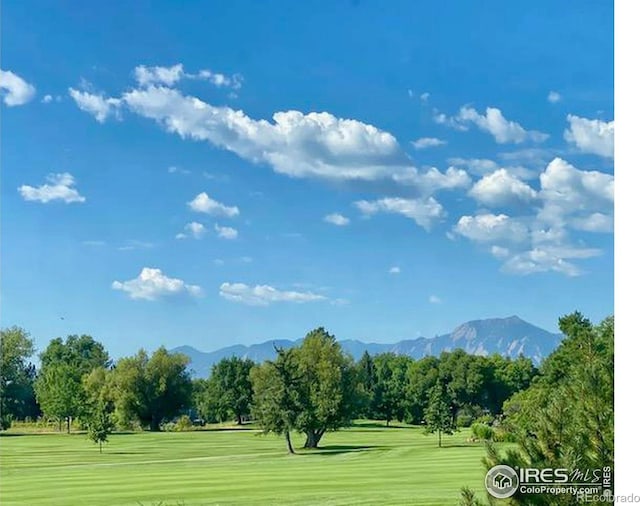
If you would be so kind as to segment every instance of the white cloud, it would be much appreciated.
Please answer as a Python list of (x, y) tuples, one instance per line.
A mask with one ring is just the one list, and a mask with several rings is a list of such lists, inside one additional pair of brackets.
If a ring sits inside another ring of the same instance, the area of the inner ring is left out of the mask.
[(41, 102), (47, 104), (52, 102), (53, 100), (53, 99), (52, 95), (48, 94), (42, 98)]
[(45, 179), (49, 182), (37, 187), (26, 185), (19, 186), (18, 190), (24, 200), (45, 203), (52, 201), (60, 200), (66, 203), (81, 202), (85, 202), (85, 197), (80, 195), (75, 187), (75, 181), (73, 176), (69, 173), (65, 173), (49, 174)]
[(570, 114), (566, 117), (570, 127), (564, 131), (564, 137), (567, 142), (575, 144), (580, 151), (587, 153), (596, 154), (605, 157), (614, 158), (614, 121), (607, 122), (596, 119), (592, 120), (575, 116)]
[(427, 170), (418, 171), (416, 168), (410, 168), (393, 176), (392, 180), (402, 185), (415, 188), (425, 197), (429, 196), (439, 190), (451, 190), (459, 188), (466, 188), (471, 184), (471, 180), (467, 173), (463, 170), (450, 167), (443, 173), (432, 167)]
[(219, 238), (231, 240), (238, 238), (238, 231), (232, 227), (220, 226), (216, 223), (214, 226)]
[(196, 239), (201, 239), (206, 234), (206, 229), (204, 225), (198, 222), (192, 222), (185, 225), (184, 229), (185, 229), (186, 233), (180, 233), (176, 235), (176, 239), (185, 239), (189, 237), (192, 237)]
[(551, 103), (555, 103), (559, 102), (562, 98), (562, 97), (559, 92), (554, 91), (550, 91), (547, 97), (547, 100)]
[(36, 93), (35, 87), (13, 72), (0, 69), (0, 91), (3, 96), (3, 102), (10, 107), (23, 105), (32, 100)]
[(333, 224), (337, 226), (345, 226), (350, 223), (350, 219), (338, 213), (332, 213), (324, 217), (325, 222)]
[(428, 92), (423, 92), (419, 97), (422, 103), (427, 103), (428, 100), (430, 96), (430, 93)]
[(182, 64), (176, 64), (176, 65), (169, 67), (156, 66), (150, 67), (142, 65), (137, 66), (134, 70), (134, 77), (140, 86), (146, 86), (159, 84), (161, 85), (172, 86), (182, 79), (185, 76)]
[(189, 170), (174, 166), (171, 166), (167, 168), (168, 173), (175, 174), (188, 175), (192, 172)]
[(585, 218), (594, 213), (612, 214), (613, 210), (614, 192), (614, 179), (612, 175), (596, 171), (582, 171), (560, 158), (554, 158), (540, 176), (541, 191), (539, 195), (543, 202), (543, 206), (538, 213), (537, 218), (544, 223), (561, 226), (567, 223), (567, 217), (580, 217)]
[(286, 291), (281, 291), (269, 285), (259, 285), (251, 286), (241, 283), (231, 283), (225, 282), (220, 286), (219, 295), (228, 300), (255, 306), (266, 306), (272, 303), (279, 302), (286, 302), (303, 303), (326, 300), (325, 296), (310, 292)]
[(559, 272), (572, 277), (580, 275), (582, 272), (578, 267), (566, 259), (581, 259), (593, 257), (598, 255), (602, 252), (596, 249), (584, 248), (578, 248), (562, 246), (542, 246), (515, 255), (506, 261), (502, 268), (506, 272), (524, 275), (540, 272), (552, 271)]
[(488, 206), (501, 206), (511, 204), (515, 202), (528, 202), (536, 198), (536, 192), (527, 184), (512, 175), (505, 169), (499, 169), (491, 174), (485, 176), (474, 184), (468, 194), (477, 201)]
[(445, 213), (444, 209), (441, 204), (432, 197), (425, 199), (408, 199), (396, 197), (389, 197), (371, 201), (362, 200), (353, 203), (364, 215), (369, 216), (380, 213), (390, 213), (399, 214), (414, 220), (418, 225), (428, 230), (432, 227), (433, 222), (444, 217)]
[(218, 88), (222, 88), (224, 87), (235, 90), (242, 88), (243, 78), (240, 74), (234, 74), (230, 76), (220, 73), (215, 73), (207, 69), (199, 71), (196, 77), (208, 81)]
[(434, 304), (440, 304), (442, 301), (438, 296), (434, 295), (430, 295), (428, 301), (429, 299), (429, 303)]
[(502, 258), (500, 259), (507, 258), (510, 254), (510, 250), (507, 248), (495, 245), (493, 245), (490, 250), (492, 255), (497, 258)]
[(167, 277), (160, 269), (154, 268), (144, 267), (137, 278), (123, 282), (115, 281), (112, 284), (112, 289), (124, 291), (131, 299), (156, 300), (160, 298), (170, 297), (182, 295), (199, 296), (203, 294), (202, 290), (199, 286), (187, 284), (181, 279)]
[(191, 201), (187, 203), (191, 210), (212, 215), (231, 217), (237, 216), (239, 213), (238, 207), (234, 206), (227, 206), (209, 197), (206, 192), (201, 192)]
[(446, 141), (436, 138), (427, 137), (423, 137), (416, 140), (411, 143), (417, 149), (423, 149), (431, 147), (435, 147), (440, 146), (446, 144)]
[(69, 94), (81, 110), (90, 114), (99, 122), (102, 123), (110, 116), (114, 116), (118, 117), (119, 109), (122, 104), (121, 99), (105, 97), (103, 94), (95, 94), (85, 91), (80, 91), (73, 88), (69, 88)]
[(535, 178), (538, 176), (538, 172), (522, 166), (506, 166), (502, 167), (494, 161), (489, 159), (468, 158), (456, 157), (452, 157), (447, 160), (449, 164), (455, 167), (460, 167), (464, 168), (474, 175), (484, 176), (494, 172), (501, 168), (507, 171), (508, 173), (517, 178), (526, 180)]
[(459, 110), (456, 120), (463, 123), (474, 123), (479, 129), (492, 134), (498, 144), (511, 143), (521, 143), (528, 139), (534, 142), (542, 142), (548, 138), (548, 134), (543, 133), (536, 131), (527, 131), (521, 125), (516, 122), (507, 120), (503, 115), (500, 109), (491, 107), (487, 107), (484, 116), (473, 108), (465, 106)]
[(570, 223), (571, 227), (579, 230), (591, 232), (603, 232), (601, 233), (613, 232), (614, 228), (614, 222), (613, 215), (596, 212), (587, 216), (574, 218)]
[(526, 226), (516, 219), (504, 214), (497, 215), (491, 214), (482, 214), (474, 216), (462, 216), (454, 228), (455, 232), (474, 241), (483, 242), (497, 242), (501, 241), (514, 242), (522, 242), (526, 240), (528, 236), (528, 230)]
[(392, 266), (389, 270), (389, 274), (399, 274), (401, 271), (400, 267), (396, 266)]

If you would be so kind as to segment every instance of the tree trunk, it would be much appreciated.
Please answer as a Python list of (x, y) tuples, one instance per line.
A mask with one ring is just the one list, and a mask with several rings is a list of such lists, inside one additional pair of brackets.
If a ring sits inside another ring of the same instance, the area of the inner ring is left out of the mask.
[(160, 431), (160, 425), (159, 421), (155, 415), (152, 415), (150, 423), (150, 431), (155, 432)]
[(66, 417), (67, 427), (67, 433), (70, 434), (70, 427), (71, 417), (69, 416)]
[(387, 418), (386, 423), (386, 427), (389, 427), (390, 420)]
[(440, 449), (441, 447), (441, 430), (438, 430), (438, 445)]
[(306, 436), (306, 440), (303, 448), (317, 448), (319, 442), (325, 432), (324, 428), (319, 430), (311, 430), (307, 431)]
[(60, 417), (58, 420), (59, 423), (58, 424), (59, 432), (62, 432), (62, 420)]
[(99, 444), (100, 453), (102, 453), (102, 441), (100, 441)]
[(240, 414), (235, 415), (237, 416), (237, 423), (238, 425), (242, 425), (242, 415)]
[(291, 442), (289, 430), (285, 432), (285, 437), (287, 445), (288, 451), (291, 454), (295, 454), (295, 452)]

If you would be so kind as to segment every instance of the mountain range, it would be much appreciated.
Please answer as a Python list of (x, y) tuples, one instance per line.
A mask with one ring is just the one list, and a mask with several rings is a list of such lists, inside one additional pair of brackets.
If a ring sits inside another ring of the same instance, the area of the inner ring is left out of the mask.
[[(352, 339), (340, 341), (342, 348), (357, 360), (367, 351), (371, 355), (387, 352), (409, 356), (416, 359), (431, 355), (437, 356), (442, 352), (460, 348), (471, 354), (480, 355), (489, 355), (495, 353), (514, 358), (521, 354), (538, 364), (555, 349), (563, 338), (563, 334), (554, 334), (527, 322), (516, 316), (469, 321), (458, 326), (450, 333), (429, 338), (423, 337), (390, 343), (367, 343)], [(274, 346), (286, 348), (299, 345), (303, 339), (293, 340), (271, 340), (252, 345), (233, 345), (210, 352), (204, 352), (187, 345), (174, 348), (170, 352), (186, 354), (191, 360), (190, 367), (193, 371), (194, 377), (203, 378), (208, 377), (212, 366), (224, 358), (235, 356), (260, 362), (274, 358), (276, 354)]]

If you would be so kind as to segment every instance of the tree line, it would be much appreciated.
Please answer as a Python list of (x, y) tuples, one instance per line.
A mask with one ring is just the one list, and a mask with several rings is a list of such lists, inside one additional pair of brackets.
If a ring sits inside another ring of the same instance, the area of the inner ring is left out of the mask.
[(306, 434), (305, 447), (315, 448), (326, 432), (347, 426), (356, 418), (381, 419), (389, 425), (392, 420), (424, 425), (446, 433), (458, 425), (467, 426), (482, 415), (497, 415), (508, 398), (529, 386), (538, 371), (530, 360), (521, 356), (512, 360), (499, 355), (477, 356), (458, 350), (416, 360), (406, 356), (385, 353), (373, 356), (366, 352), (357, 362), (344, 352), (336, 339), (322, 327), (309, 332), (299, 347), (277, 350), (276, 359), (260, 364), (238, 357), (225, 358), (213, 366), (208, 379), (192, 379), (186, 355), (169, 353), (163, 346), (150, 355), (144, 350), (114, 362), (102, 344), (86, 334), (53, 339), (40, 355), (39, 371), (28, 360), (34, 353), (33, 342), (23, 329), (13, 327), (2, 331), (2, 424), (5, 429), (12, 419), (21, 420), (43, 416), (70, 430), (74, 419), (84, 428), (114, 426), (124, 429), (141, 428), (158, 431), (164, 423), (181, 415), (211, 423), (235, 420), (239, 425), (251, 418), (266, 431), (287, 435), (293, 430)]

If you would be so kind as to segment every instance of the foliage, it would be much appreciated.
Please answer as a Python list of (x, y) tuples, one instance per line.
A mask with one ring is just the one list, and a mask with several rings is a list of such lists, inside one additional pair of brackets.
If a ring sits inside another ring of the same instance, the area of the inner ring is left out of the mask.
[(34, 353), (33, 341), (24, 329), (15, 326), (0, 331), (0, 430), (4, 430), (10, 426), (12, 419), (23, 419), (27, 417), (37, 417), (39, 412), (33, 387), (35, 376), (35, 367), (27, 361)]
[(163, 420), (178, 415), (180, 411), (188, 407), (191, 397), (191, 382), (187, 368), (190, 359), (183, 354), (171, 354), (162, 346), (149, 358), (145, 350), (140, 350), (134, 357), (127, 357), (119, 360), (113, 372), (113, 384), (115, 403), (122, 416), (139, 420), (142, 425), (149, 427), (151, 431), (158, 431)]
[(439, 381), (429, 392), (429, 402), (425, 410), (424, 419), (425, 417), (425, 434), (438, 433), (438, 446), (442, 447), (442, 433), (450, 435), (454, 433), (456, 426), (452, 408), (452, 400), (446, 385)]
[(252, 399), (252, 389), (249, 374), (255, 363), (249, 359), (243, 359), (235, 357), (225, 358), (212, 367), (211, 375), (209, 381), (207, 394), (210, 398), (211, 406), (215, 414), (215, 419), (222, 421), (227, 420), (229, 415), (233, 416), (238, 424), (242, 425), (242, 417), (250, 413), (250, 406)]
[(475, 423), (471, 425), (471, 432), (474, 438), (486, 441), (490, 441), (494, 440), (495, 433), (494, 429), (490, 426), (484, 423)]
[(93, 407), (87, 423), (87, 434), (90, 440), (99, 444), (100, 452), (102, 454), (102, 444), (108, 441), (108, 437), (114, 429), (114, 424), (111, 416), (111, 412), (109, 406), (103, 403), (100, 403)]
[[(520, 447), (501, 456), (495, 447), (490, 447), (485, 462), (487, 468), (500, 464), (523, 467), (546, 468), (591, 469), (613, 468), (614, 438), (613, 434), (614, 324), (612, 317), (607, 318), (600, 324), (595, 326), (578, 311), (559, 319), (560, 328), (566, 337), (558, 348), (542, 364), (540, 377), (526, 390), (516, 394), (505, 405), (505, 415), (504, 426), (509, 429)], [(541, 495), (527, 495), (526, 504), (562, 506), (575, 503), (576, 499), (572, 497)], [(510, 499), (512, 504), (525, 504), (524, 499), (516, 495)]]
[(275, 361), (267, 361), (260, 366), (254, 367), (250, 372), (250, 377), (254, 393), (254, 403), (252, 407), (253, 416), (261, 427), (264, 434), (273, 433), (279, 435), (284, 435), (289, 453), (294, 453), (290, 437), (290, 432), (296, 429), (296, 420), (301, 407), (301, 389), (300, 384), (301, 378), (298, 372), (293, 349), (285, 350), (281, 348), (277, 350), (277, 357)]
[(372, 405), (372, 413), (377, 418), (385, 420), (388, 426), (390, 421), (394, 418), (400, 420), (404, 420), (407, 403), (407, 378), (409, 366), (412, 360), (408, 357), (391, 353), (384, 353), (374, 357), (374, 364), (375, 380), (374, 395)]

